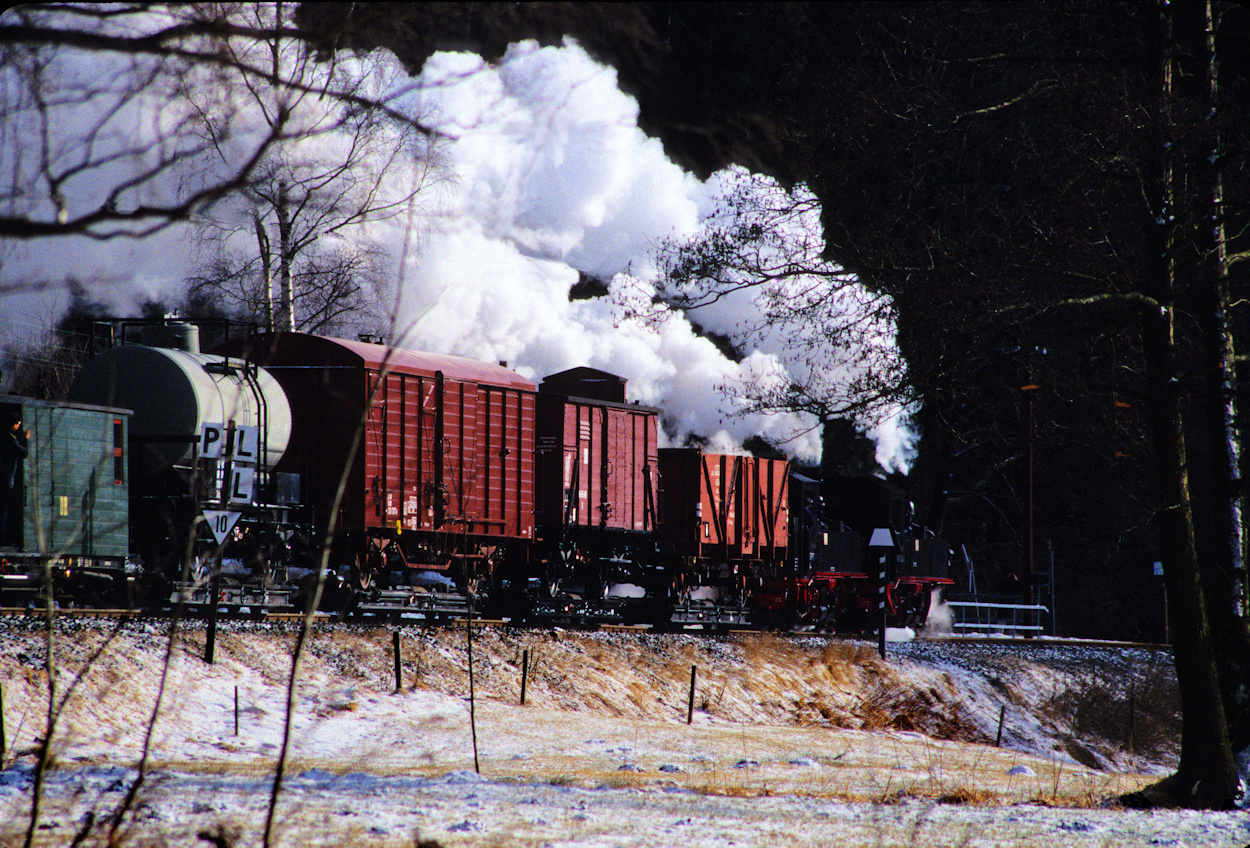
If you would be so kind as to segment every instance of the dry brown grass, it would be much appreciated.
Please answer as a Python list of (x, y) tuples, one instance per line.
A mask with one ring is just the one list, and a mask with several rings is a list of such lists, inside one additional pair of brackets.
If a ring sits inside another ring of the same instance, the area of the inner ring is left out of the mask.
[[(765, 634), (716, 640), (634, 635), (612, 638), (597, 635), (497, 630), (475, 634), (475, 672), (484, 774), (557, 785), (654, 789), (675, 785), (708, 795), (747, 797), (782, 794), (883, 803), (912, 797), (945, 804), (1048, 803), (1079, 807), (1141, 788), (1146, 779), (1131, 775), (1106, 775), (983, 745), (955, 744), (988, 741), (962, 709), (953, 680), (940, 674), (904, 676), (863, 643), (792, 641)], [(323, 723), (369, 713), (365, 701), (402, 704), (404, 696), (395, 696), (389, 629), (347, 628), (315, 635), (308, 654), (306, 714)], [(162, 646), (160, 635), (128, 636), (108, 650), (78, 693), (62, 729), (66, 746), (90, 739), (93, 750), (109, 749), (112, 762), (125, 761), (135, 749), (135, 729), (123, 709), (146, 701)], [(465, 751), (423, 747), (433, 735), (460, 736), (465, 722), (453, 712), (412, 717), (402, 745), (379, 741), (337, 761), (297, 756), (289, 768), (431, 777), (473, 766)], [(404, 685), (463, 698), (468, 692), (464, 630), (403, 630)], [(220, 633), (217, 665), (223, 681), (238, 679), (246, 695), (284, 688), (293, 637), (288, 632)], [(27, 651), (0, 652), (10, 734), (29, 749), (47, 680)], [(162, 754), (159, 767), (208, 774), (266, 776), (273, 762), (230, 740), (211, 741), (214, 748), (192, 760), (178, 754), (184, 735)], [(192, 634), (179, 647), (172, 699), (202, 680), (202, 634)], [(1074, 710), (1074, 724), (1091, 723), (1099, 701), (1054, 698), (1054, 711)], [(684, 724), (690, 665), (699, 667), (695, 727)], [(63, 674), (69, 674), (95, 641), (64, 642)], [(529, 705), (518, 707), (521, 653), (530, 650)], [(179, 725), (177, 733), (221, 734), (228, 717), (222, 715), (216, 729)], [(1028, 762), (1030, 774), (1010, 776), (1012, 765)], [(619, 771), (626, 761), (638, 771)]]
[(1043, 711), (1055, 721), (1071, 728), (1071, 735), (1065, 739), (1066, 750), (1075, 760), (1088, 764), (1097, 760), (1087, 746), (1096, 746), (1103, 751), (1126, 751), (1131, 759), (1141, 758), (1152, 762), (1174, 755), (1180, 735), (1180, 711), (1179, 696), (1172, 668), (1161, 666), (1149, 666), (1144, 673), (1113, 677), (1094, 673), (1068, 677), (1062, 686), (1042, 706)]

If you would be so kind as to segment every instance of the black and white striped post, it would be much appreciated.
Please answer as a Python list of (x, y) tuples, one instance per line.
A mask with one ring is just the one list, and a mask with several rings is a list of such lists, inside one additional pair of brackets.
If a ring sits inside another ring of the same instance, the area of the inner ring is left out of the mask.
[(886, 657), (887, 592), (889, 575), (888, 563), (895, 546), (893, 534), (888, 528), (875, 528), (869, 540), (869, 557), (875, 557), (878, 564), (878, 609), (877, 622), (879, 634), (879, 652), (882, 659)]

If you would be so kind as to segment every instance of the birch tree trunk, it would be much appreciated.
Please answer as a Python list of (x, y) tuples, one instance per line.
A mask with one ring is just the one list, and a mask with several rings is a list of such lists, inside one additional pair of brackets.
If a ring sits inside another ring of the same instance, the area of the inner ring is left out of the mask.
[(291, 221), (289, 203), (288, 186), (286, 180), (280, 180), (278, 188), (278, 200), (275, 211), (278, 219), (279, 239), (278, 257), (280, 300), (277, 324), (279, 330), (293, 332), (296, 328), (293, 302), (294, 298), (291, 262), (292, 255), (291, 236)]
[(271, 246), (262, 216), (257, 210), (253, 210), (253, 221), (262, 268), (262, 284), (263, 316), (266, 332), (274, 332), (273, 282)]

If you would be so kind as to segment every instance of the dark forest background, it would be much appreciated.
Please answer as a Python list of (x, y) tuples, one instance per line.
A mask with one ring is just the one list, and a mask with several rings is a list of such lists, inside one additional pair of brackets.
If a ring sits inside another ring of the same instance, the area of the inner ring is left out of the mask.
[[(812, 188), (821, 201), (828, 256), (895, 300), (913, 394), (920, 399), (920, 453), (909, 478), (920, 521), (966, 548), (977, 570), (978, 589), (991, 592), (1047, 580), (1053, 556), (1057, 626), (1064, 635), (1164, 640), (1164, 589), (1152, 566), (1159, 554), (1159, 478), (1146, 405), (1140, 303), (1159, 241), (1158, 166), (1165, 156), (1175, 192), (1167, 208), (1179, 291), (1175, 326), (1196, 524), (1221, 513), (1221, 495), (1203, 472), (1222, 448), (1202, 359), (1203, 285), (1219, 260), (1232, 293), (1233, 341), (1244, 334), (1246, 265), (1234, 260), (1250, 246), (1247, 160), (1250, 12), (1238, 6), (1214, 6), (1218, 102), (1211, 108), (1202, 16), (1164, 16), (1156, 3), (1043, 3), (529, 4), (308, 4), (298, 16), (322, 51), (384, 46), (416, 71), (434, 49), (471, 49), (492, 60), (523, 37), (550, 44), (569, 36), (619, 72), (621, 87), (639, 100), (643, 130), (661, 139), (670, 157), (701, 176), (732, 163)], [(1218, 163), (1227, 258), (1218, 260), (1211, 235), (1210, 168)], [(1218, 527), (1199, 533), (1199, 559), (1219, 561)], [(1160, 98), (1161, 70), (1170, 49), (1175, 60), (1172, 98)]]

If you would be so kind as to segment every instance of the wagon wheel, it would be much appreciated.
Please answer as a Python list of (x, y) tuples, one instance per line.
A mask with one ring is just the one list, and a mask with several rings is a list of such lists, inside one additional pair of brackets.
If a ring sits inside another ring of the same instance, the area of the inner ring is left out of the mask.
[(353, 562), (350, 573), (350, 581), (352, 588), (359, 592), (363, 592), (371, 588), (373, 582), (372, 578), (373, 576), (370, 570), (362, 565), (358, 555)]
[(544, 591), (548, 599), (555, 599), (559, 597), (562, 589), (562, 579), (560, 575), (561, 568), (552, 564), (549, 562), (546, 567), (545, 578), (543, 582)]
[(600, 600), (605, 597), (607, 585), (603, 575), (602, 567), (597, 563), (587, 572), (587, 579), (583, 581), (584, 585), (583, 590), (583, 597), (593, 600)]
[(832, 633), (836, 630), (838, 618), (838, 605), (840, 601), (840, 592), (830, 592), (822, 586), (818, 591), (815, 614), (815, 622), (814, 629), (818, 632)]
[(567, 548), (561, 547), (558, 551), (558, 560), (554, 562), (548, 559), (545, 583), (546, 592), (549, 599), (557, 599), (563, 592), (564, 577), (575, 573), (575, 569), (578, 558), (576, 549), (571, 547)]

